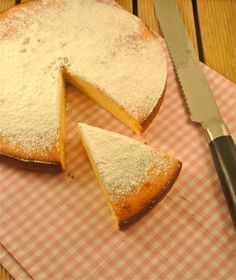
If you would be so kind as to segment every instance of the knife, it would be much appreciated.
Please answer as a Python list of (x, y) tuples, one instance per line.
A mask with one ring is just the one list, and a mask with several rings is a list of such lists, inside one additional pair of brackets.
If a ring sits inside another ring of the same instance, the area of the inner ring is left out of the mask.
[(157, 17), (174, 65), (190, 114), (191, 122), (199, 123), (205, 131), (209, 146), (228, 206), (235, 228), (236, 226), (236, 149), (235, 144), (220, 114), (212, 93), (202, 70), (192, 44), (185, 29), (183, 21), (173, 0), (154, 0), (154, 6)]

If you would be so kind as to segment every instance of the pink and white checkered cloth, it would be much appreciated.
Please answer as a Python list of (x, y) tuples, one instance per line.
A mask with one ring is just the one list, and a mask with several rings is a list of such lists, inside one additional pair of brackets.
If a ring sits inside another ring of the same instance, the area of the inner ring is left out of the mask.
[[(236, 242), (234, 230), (203, 131), (199, 126), (191, 123), (164, 42), (162, 41), (168, 60), (168, 77), (166, 95), (158, 116), (144, 135), (145, 140), (152, 146), (160, 151), (172, 154), (183, 161), (183, 170), (177, 182), (165, 199), (140, 221), (124, 233), (115, 230), (111, 215), (91, 168), (87, 157), (78, 140), (77, 125), (78, 121), (125, 134), (138, 139), (131, 131), (110, 115), (72, 87), (68, 86), (67, 103), (67, 169), (65, 173), (56, 174), (32, 172), (14, 167), (9, 164), (0, 162), (1, 211), (0, 230), (1, 245), (0, 250), (1, 262), (16, 279), (54, 280), (97, 279), (236, 279)], [(203, 68), (225, 121), (234, 136), (236, 135), (235, 102), (236, 89), (235, 85), (204, 65)]]

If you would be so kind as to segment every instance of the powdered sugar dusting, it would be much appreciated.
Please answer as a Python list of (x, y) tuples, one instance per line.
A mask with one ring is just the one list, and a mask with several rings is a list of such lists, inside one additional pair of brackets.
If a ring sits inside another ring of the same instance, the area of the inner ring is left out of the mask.
[[(169, 167), (173, 163), (171, 158), (157, 152), (149, 146), (142, 144), (135, 140), (122, 135), (95, 127), (80, 123), (79, 126), (80, 130), (86, 145), (90, 151), (94, 160), (100, 176), (112, 200), (119, 199), (131, 192), (138, 192), (143, 184), (148, 181), (149, 177), (154, 175), (157, 176), (161, 172), (165, 175)], [(149, 171), (155, 168), (155, 174), (150, 174)]]
[(148, 116), (158, 101), (165, 85), (166, 73), (166, 63), (158, 40), (154, 37), (144, 41), (140, 36), (142, 25), (139, 19), (120, 9), (91, 0), (44, 0), (35, 2), (30, 8), (25, 7), (12, 11), (8, 17), (0, 22), (0, 59), (1, 63), (0, 86), (0, 134), (8, 139), (13, 143), (20, 143), (25, 151), (29, 152), (48, 147), (54, 143), (58, 136), (59, 122), (59, 93), (61, 85), (61, 70), (66, 69), (71, 75), (87, 81), (95, 85), (127, 111), (131, 115), (138, 120), (143, 120)]

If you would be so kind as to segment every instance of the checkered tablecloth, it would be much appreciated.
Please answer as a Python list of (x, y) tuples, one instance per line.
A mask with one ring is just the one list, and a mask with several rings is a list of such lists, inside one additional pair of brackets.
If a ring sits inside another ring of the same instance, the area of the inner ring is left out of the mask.
[[(203, 130), (190, 122), (177, 80), (163, 40), (160, 39), (166, 54), (168, 63), (168, 77), (166, 95), (159, 113), (142, 138), (134, 135), (130, 130), (71, 86), (67, 87), (67, 172), (57, 174), (33, 172), (17, 168), (0, 161), (0, 197), (1, 201), (0, 240), (0, 254), (1, 262), (16, 279), (54, 280), (97, 279), (236, 279), (236, 244), (235, 233), (214, 167)], [(78, 121), (121, 133), (131, 137), (146, 141), (152, 146), (160, 151), (172, 154), (183, 162), (182, 172), (177, 182), (163, 201), (141, 220), (126, 232), (119, 232), (115, 228), (110, 212), (90, 166), (88, 159), (78, 140), (77, 125)], [(236, 135), (236, 86), (206, 66), (202, 66), (222, 114), (233, 136)]]

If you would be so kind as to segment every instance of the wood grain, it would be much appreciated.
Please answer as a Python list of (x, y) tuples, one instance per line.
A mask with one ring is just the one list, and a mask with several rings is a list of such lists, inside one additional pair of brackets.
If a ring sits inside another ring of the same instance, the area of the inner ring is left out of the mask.
[(160, 33), (160, 29), (156, 19), (154, 9), (153, 2), (152, 0), (148, 0), (142, 1), (144, 0), (138, 0), (138, 15), (145, 23), (146, 24), (151, 28), (159, 33)]
[[(198, 55), (198, 47), (196, 33), (193, 11), (192, 1), (190, 0), (175, 0), (186, 27), (186, 28), (191, 39), (195, 49)], [(156, 19), (155, 14), (153, 3), (153, 0), (138, 0), (138, 16), (150, 27), (156, 31), (160, 33), (160, 29)]]
[(116, 0), (117, 3), (127, 10), (132, 13), (133, 9), (133, 5), (132, 3), (133, 1), (131, 0)]
[(0, 13), (14, 6), (15, 4), (15, 0), (0, 0)]
[(198, 13), (200, 29), (202, 41), (203, 54), (205, 63), (226, 77), (235, 82), (236, 82), (236, 0), (212, 0), (208, 1), (202, 0), (198, 0), (197, 4), (198, 8)]
[(0, 280), (14, 280), (14, 278), (6, 271), (4, 267), (0, 264)]

